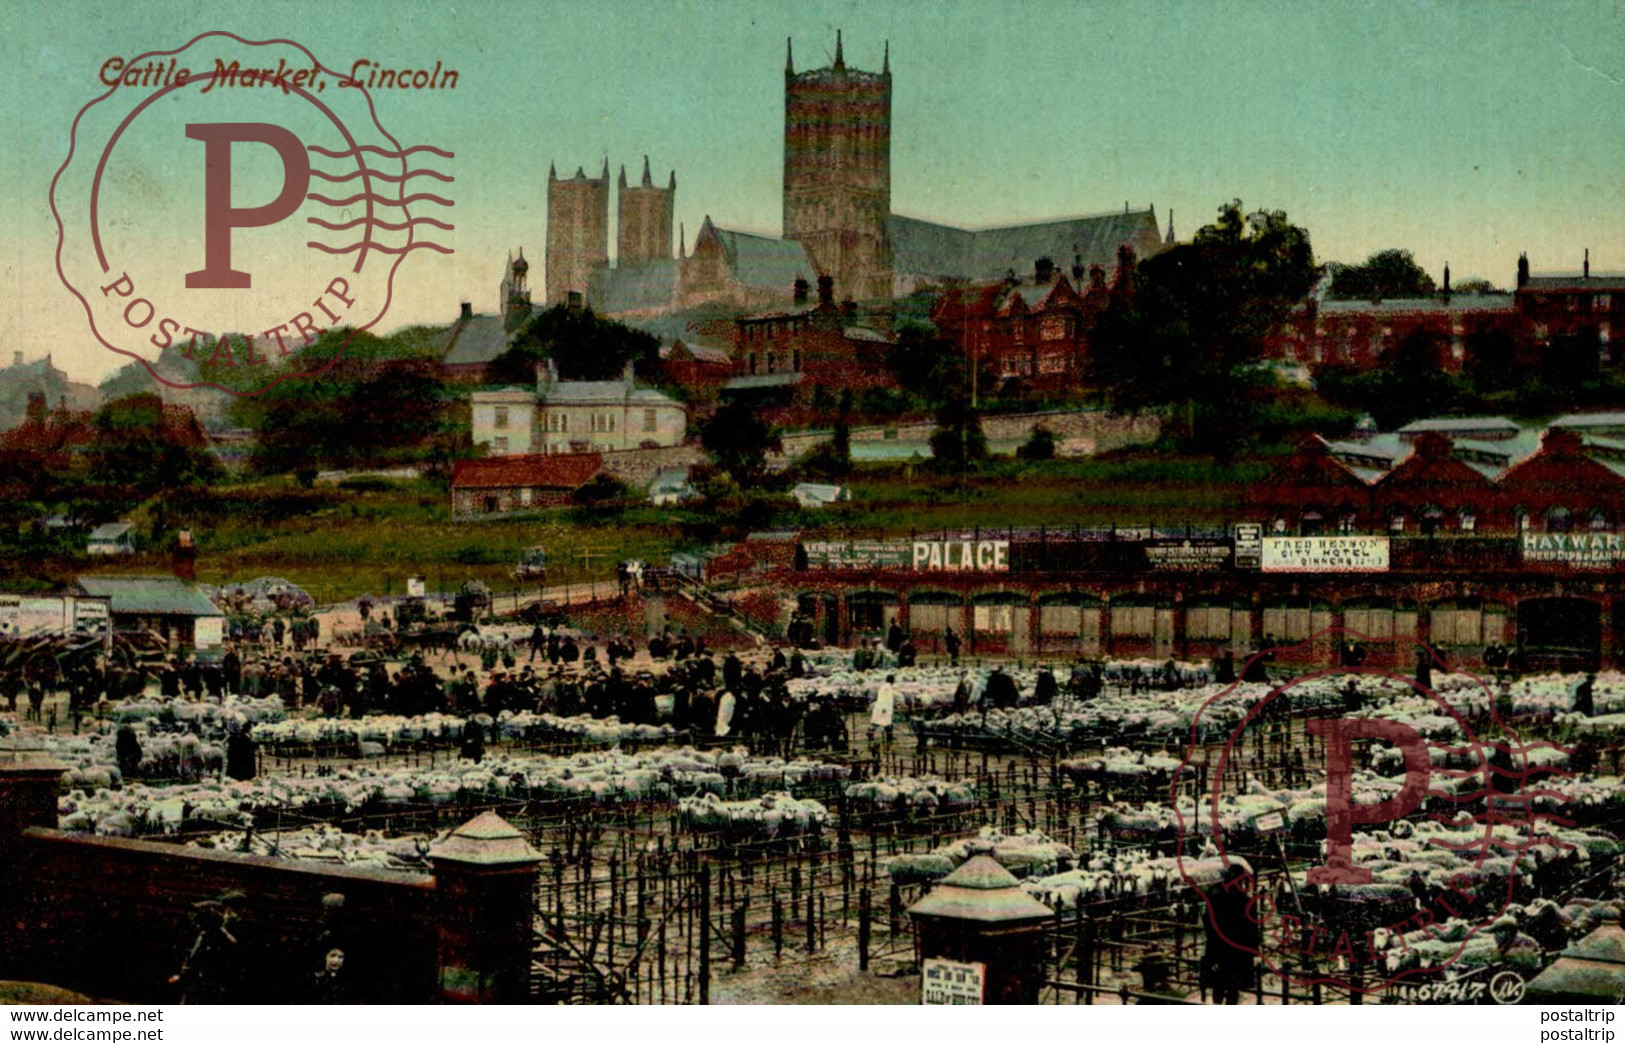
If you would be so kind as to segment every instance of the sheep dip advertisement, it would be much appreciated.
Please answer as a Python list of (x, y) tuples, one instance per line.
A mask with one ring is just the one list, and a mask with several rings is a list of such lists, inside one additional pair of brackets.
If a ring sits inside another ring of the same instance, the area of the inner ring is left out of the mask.
[[(1266, 1007), (1234, 1025), (1356, 1039), (1386, 1017), (1510, 1032), (1532, 1043), (1609, 1042), (1625, 982), (1625, 358), (1613, 346), (1625, 308), (1625, 11), (1617, 4), (1059, 2), (337, 3), (65, 3), (9, 14), (8, 306), (0, 383), (0, 986), (9, 1038), (157, 1043), (212, 1033), (526, 1031), (671, 1030), (654, 1006), (752, 1007), (745, 1029), (822, 1037), (854, 1028), (853, 1005), (1004, 1007), (1043, 1031), (1213, 1030), (1190, 1007)], [(557, 1007), (546, 1024), (497, 1007)]]

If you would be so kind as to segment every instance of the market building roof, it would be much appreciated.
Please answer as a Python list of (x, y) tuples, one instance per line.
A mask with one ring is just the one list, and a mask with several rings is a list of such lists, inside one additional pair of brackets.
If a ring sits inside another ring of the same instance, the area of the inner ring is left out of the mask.
[(84, 576), (78, 579), (78, 585), (89, 595), (109, 598), (110, 612), (115, 615), (151, 615), (201, 617), (221, 616), (225, 614), (195, 584), (169, 577)]

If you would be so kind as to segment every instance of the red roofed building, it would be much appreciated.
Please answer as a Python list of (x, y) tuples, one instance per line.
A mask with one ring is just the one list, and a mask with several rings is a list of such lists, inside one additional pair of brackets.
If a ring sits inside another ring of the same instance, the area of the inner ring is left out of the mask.
[[(1084, 379), (1087, 367), (1089, 333), (1108, 296), (1102, 268), (1093, 267), (1088, 285), (1080, 293), (1047, 257), (1036, 261), (1032, 282), (1023, 283), (1013, 276), (1000, 283), (946, 290), (930, 316), (941, 333), (956, 344), (972, 365), (989, 367), (1000, 380), (1017, 379), (1036, 386), (1072, 386)], [(1080, 264), (1074, 267), (1074, 277), (1082, 284), (1084, 273)]]
[(595, 453), (545, 455), (535, 454), (465, 460), (455, 463), (452, 480), (452, 513), (454, 518), (462, 519), (535, 507), (552, 506), (568, 502), (573, 494), (601, 472), (602, 455)]
[(1250, 491), (1249, 498), (1253, 514), (1262, 519), (1269, 535), (1341, 533), (1363, 531), (1369, 523), (1370, 489), (1366, 482), (1335, 457), (1329, 444), (1317, 434), (1303, 440), (1292, 455)]

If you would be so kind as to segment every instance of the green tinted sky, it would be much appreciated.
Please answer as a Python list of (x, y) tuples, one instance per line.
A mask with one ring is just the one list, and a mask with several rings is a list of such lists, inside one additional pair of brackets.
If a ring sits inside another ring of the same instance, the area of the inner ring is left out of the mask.
[(1596, 270), (1625, 268), (1625, 11), (1619, 3), (816, 3), (644, 3), (236, 4), (192, 3), (21, 5), (12, 0), (8, 22), (6, 179), (8, 304), (0, 320), (7, 347), (54, 354), (72, 373), (103, 376), (117, 361), (93, 342), (50, 266), (55, 234), (45, 198), (75, 111), (98, 92), (96, 72), (106, 57), (177, 45), (207, 28), (297, 39), (338, 68), (365, 56), (393, 66), (447, 65), (461, 73), (456, 91), (400, 91), (379, 99), (399, 136), (455, 149), (456, 256), (413, 255), (392, 320), (448, 321), (463, 297), (492, 309), (506, 251), (519, 244), (539, 260), (544, 240), (546, 168), (627, 164), (634, 178), (647, 152), (660, 180), (677, 168), (679, 218), (692, 234), (706, 212), (727, 226), (778, 230), (784, 37), (794, 35), (798, 68), (829, 61), (838, 27), (844, 28), (848, 64), (874, 69), (889, 38), (894, 76), (893, 209), (965, 224), (1003, 223), (1153, 203), (1186, 234), (1227, 198), (1283, 209), (1310, 229), (1321, 259), (1357, 260), (1376, 248), (1407, 246), (1429, 270), (1510, 282), (1517, 252), (1527, 249), (1536, 269), (1575, 269), (1589, 244)]

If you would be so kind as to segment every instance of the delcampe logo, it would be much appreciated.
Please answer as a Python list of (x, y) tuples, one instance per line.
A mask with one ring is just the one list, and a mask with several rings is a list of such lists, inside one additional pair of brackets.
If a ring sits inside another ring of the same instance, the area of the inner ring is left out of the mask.
[(391, 303), (394, 275), (413, 251), (453, 252), (440, 240), (453, 229), (446, 186), (455, 179), (433, 164), (455, 154), (427, 144), (405, 146), (385, 128), (372, 95), (362, 83), (323, 65), (303, 46), (288, 40), (249, 41), (229, 32), (207, 32), (172, 51), (153, 51), (128, 63), (157, 62), (164, 75), (117, 83), (83, 107), (73, 122), (68, 155), (51, 183), (50, 203), (58, 225), (57, 266), (62, 281), (83, 305), (92, 333), (105, 348), (143, 364), (156, 379), (175, 388), (211, 387), (252, 395), (284, 380), (318, 374), (337, 362), (355, 332), (377, 326)]

